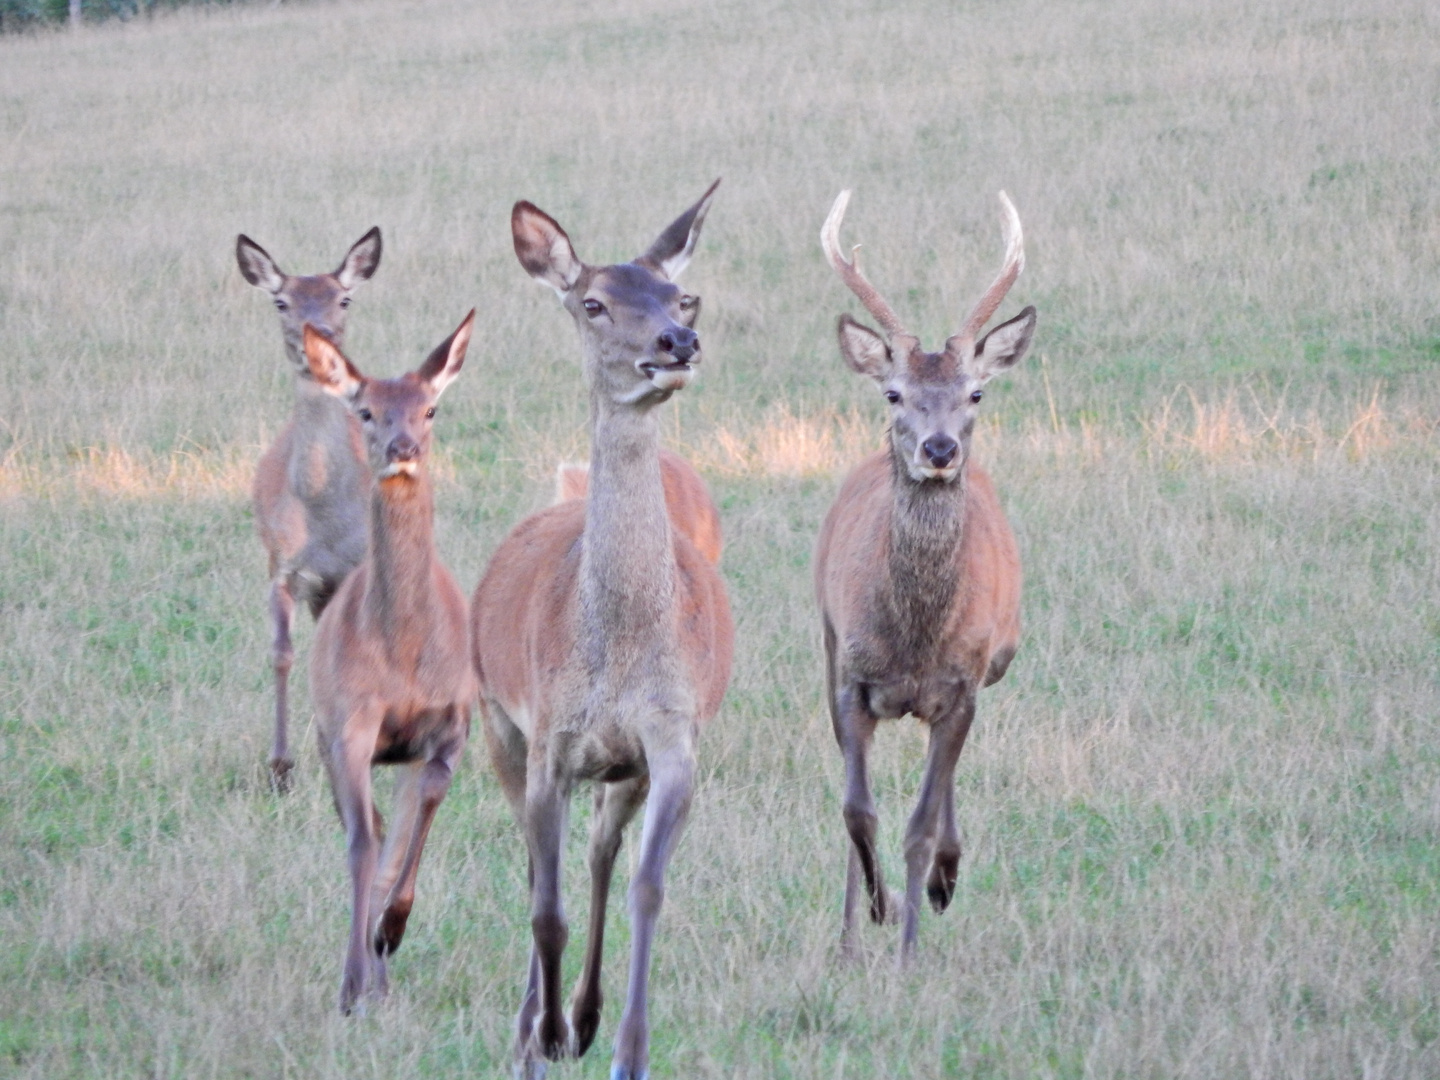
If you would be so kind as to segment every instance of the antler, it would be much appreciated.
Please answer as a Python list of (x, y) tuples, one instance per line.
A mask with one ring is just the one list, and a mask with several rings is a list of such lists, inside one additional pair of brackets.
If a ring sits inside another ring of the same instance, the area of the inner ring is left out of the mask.
[(972, 342), (999, 306), (1024, 268), (1023, 234), (1018, 213), (1006, 193), (1002, 190), (999, 194), (1002, 207), (1006, 248), (1004, 263), (1001, 270), (992, 284), (976, 305), (956, 337), (965, 341)]
[(903, 326), (888, 304), (862, 273), (858, 264), (858, 244), (852, 250), (852, 260), (845, 260), (839, 245), (839, 230), (851, 193), (848, 189), (839, 193), (822, 228), (820, 236), (822, 247), (830, 263), (842, 280), (886, 331), (891, 336), (905, 333)]

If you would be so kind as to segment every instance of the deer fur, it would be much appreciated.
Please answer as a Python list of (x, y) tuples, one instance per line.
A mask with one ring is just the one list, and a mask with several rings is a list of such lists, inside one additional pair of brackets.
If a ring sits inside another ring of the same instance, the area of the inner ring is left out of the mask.
[[(694, 783), (698, 729), (717, 713), (732, 667), (733, 629), (724, 586), (714, 566), (667, 511), (658, 407), (690, 382), (701, 355), (694, 325), (700, 302), (672, 284), (690, 258), (713, 193), (713, 188), (665, 230), (646, 254), (629, 263), (596, 267), (580, 262), (563, 228), (531, 203), (516, 203), (511, 221), (517, 256), (530, 275), (554, 288), (579, 329), (590, 400), (591, 461), (587, 498), (562, 501), (523, 520), (497, 549), (471, 603), (474, 656), (492, 763), (525, 831), (530, 862), (533, 947), (526, 988), (517, 1022), (516, 1060), (520, 1075), (542, 1076), (546, 1061), (583, 1054), (597, 1034), (602, 1002), (600, 975), (607, 896), (623, 828), (642, 806), (646, 807), (638, 863), (629, 891), (632, 948), (625, 1006), (615, 1041), (612, 1078), (644, 1078), (648, 1067), (648, 976), (665, 870), (688, 813)], [(568, 1018), (561, 1005), (561, 957), (569, 934), (560, 893), (560, 863), (570, 794), (578, 782), (596, 782), (596, 809), (590, 845), (591, 906), (584, 964)]]
[(276, 676), (274, 735), (269, 760), (273, 782), (283, 791), (293, 764), (288, 745), (288, 680), (293, 663), (292, 622), (296, 601), (307, 604), (316, 620), (348, 573), (362, 560), (366, 541), (365, 511), (371, 481), (359, 427), (341, 402), (321, 390), (312, 377), (303, 351), (303, 327), (308, 324), (340, 348), (354, 287), (373, 276), (381, 257), (381, 233), (374, 227), (353, 245), (334, 273), (306, 276), (286, 275), (264, 249), (243, 234), (237, 237), (236, 253), (240, 271), (249, 283), (269, 293), (279, 316), (288, 361), (295, 378), (295, 401), (291, 418), (258, 463), (251, 494), (257, 530), (269, 560), (269, 609), (272, 626), (271, 662)]
[[(859, 949), (855, 915), (862, 878), (874, 922), (902, 921), (901, 960), (914, 955), (922, 881), (933, 908), (942, 912), (953, 896), (961, 850), (954, 809), (954, 769), (974, 717), (977, 691), (1003, 677), (1018, 645), (1021, 571), (1017, 547), (988, 475), (970, 460), (970, 445), (984, 383), (1022, 358), (1034, 332), (1035, 310), (1029, 307), (976, 342), (975, 338), (1024, 266), (1019, 219), (1006, 197), (1007, 255), (1001, 273), (961, 328), (940, 353), (925, 352), (858, 268), (840, 253), (837, 233), (850, 192), (841, 192), (822, 233), (822, 247), (835, 270), (887, 332), (883, 336), (842, 314), (838, 329), (841, 354), (852, 369), (875, 380), (891, 407), (889, 447), (862, 462), (846, 479), (821, 528), (814, 574), (825, 648), (827, 696), (834, 732), (845, 761), (844, 821), (850, 838), (841, 945), (848, 955)], [(921, 790), (905, 834), (906, 891), (898, 897), (885, 888), (876, 845), (877, 818), (868, 775), (868, 752), (877, 722), (910, 714), (928, 727), (928, 750)]]
[[(419, 862), (430, 826), (467, 741), (476, 683), (471, 664), (466, 601), (434, 548), (434, 496), (427, 466), (436, 401), (462, 367), (474, 320), (473, 311), (416, 371), (388, 380), (366, 379), (332, 342), (310, 327), (304, 329), (304, 348), (316, 385), (342, 402), (361, 424), (372, 482), (368, 503), (368, 543), (364, 559), (347, 578), (320, 618), (309, 668), (319, 748), (347, 837), (352, 890), (352, 917), (339, 1007), (347, 1013), (368, 995), (387, 991), (385, 957), (399, 946), (412, 908)], [(392, 828), (387, 837), (373, 799), (371, 769), (377, 763), (397, 766)]]
[[(673, 528), (683, 533), (712, 565), (718, 566), (722, 554), (723, 542), (718, 511), (703, 480), (686, 460), (672, 451), (660, 449), (661, 477), (667, 511)], [(557, 469), (556, 503), (569, 499), (585, 499), (588, 490), (589, 466), (581, 463), (564, 462)]]

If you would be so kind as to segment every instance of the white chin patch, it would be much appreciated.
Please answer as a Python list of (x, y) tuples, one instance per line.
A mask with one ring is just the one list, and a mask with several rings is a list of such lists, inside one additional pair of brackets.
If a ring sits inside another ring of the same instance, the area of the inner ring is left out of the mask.
[(397, 461), (389, 464), (379, 475), (381, 480), (399, 476), (413, 476), (417, 468), (417, 463), (413, 461)]
[(918, 465), (912, 468), (912, 476), (918, 480), (939, 480), (945, 482), (952, 481), (958, 474), (960, 469), (959, 464), (940, 469), (925, 465)]
[(658, 368), (650, 376), (652, 384), (658, 389), (664, 392), (673, 392), (687, 386), (693, 375), (693, 369), (687, 366), (675, 366), (666, 368)]

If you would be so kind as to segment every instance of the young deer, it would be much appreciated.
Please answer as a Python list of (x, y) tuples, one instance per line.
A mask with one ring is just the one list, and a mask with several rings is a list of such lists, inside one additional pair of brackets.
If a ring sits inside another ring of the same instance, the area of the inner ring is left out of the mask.
[(240, 271), (249, 283), (270, 293), (279, 315), (287, 355), (296, 378), (293, 416), (259, 462), (251, 493), (257, 529), (269, 557), (269, 609), (273, 625), (272, 656), (276, 684), (274, 740), (269, 761), (275, 786), (283, 790), (293, 763), (287, 746), (288, 679), (294, 658), (291, 629), (296, 600), (306, 602), (317, 619), (345, 576), (360, 562), (366, 547), (365, 505), (371, 481), (358, 426), (342, 404), (321, 390), (312, 377), (304, 355), (302, 329), (307, 323), (340, 347), (353, 288), (373, 275), (381, 257), (381, 233), (374, 227), (352, 246), (335, 273), (310, 276), (286, 276), (264, 249), (242, 234), (237, 239), (236, 253)]
[[(939, 353), (925, 352), (854, 263), (842, 256), (837, 237), (850, 192), (838, 196), (820, 235), (829, 263), (885, 330), (886, 338), (842, 314), (838, 328), (841, 354), (852, 369), (875, 380), (891, 407), (890, 447), (865, 460), (848, 476), (821, 529), (815, 564), (815, 584), (822, 617), (828, 700), (834, 731), (845, 761), (844, 819), (851, 841), (843, 912), (842, 948), (851, 955), (857, 948), (855, 912), (862, 873), (874, 922), (893, 921), (897, 903), (903, 914), (901, 961), (914, 955), (922, 876), (933, 908), (943, 912), (954, 892), (961, 847), (954, 814), (954, 769), (974, 716), (977, 690), (1002, 678), (1018, 644), (1020, 568), (1016, 544), (988, 476), (970, 460), (970, 444), (984, 383), (1023, 358), (1036, 324), (1033, 306), (976, 340), (1024, 266), (1019, 216), (1003, 193), (1007, 252), (1002, 270), (964, 324)], [(876, 818), (866, 759), (878, 720), (914, 715), (928, 726), (928, 753), (920, 794), (905, 834), (906, 889), (902, 900), (885, 890), (876, 849)]]
[[(470, 656), (466, 599), (436, 553), (433, 535), (433, 491), (426, 467), (437, 400), (462, 367), (475, 311), (413, 372), (388, 380), (367, 379), (326, 337), (308, 325), (304, 331), (304, 353), (317, 387), (341, 400), (361, 424), (371, 483), (367, 549), (363, 560), (345, 580), (319, 620), (309, 671), (320, 752), (347, 836), (354, 905), (340, 997), (340, 1009), (348, 1014), (362, 995), (386, 991), (385, 957), (399, 946), (413, 902), (420, 856), (430, 827), (467, 740), (476, 685)], [(372, 801), (371, 770), (373, 764), (398, 764), (391, 833), (382, 838), (383, 822)]]
[[(666, 513), (658, 407), (690, 382), (701, 355), (694, 325), (700, 302), (672, 284), (690, 259), (715, 186), (665, 230), (646, 254), (629, 263), (595, 267), (579, 261), (563, 228), (528, 201), (515, 204), (511, 228), (519, 261), (532, 276), (555, 289), (579, 330), (590, 399), (591, 462), (587, 498), (566, 500), (524, 519), (497, 549), (472, 601), (472, 635), (488, 744), (501, 784), (525, 830), (530, 862), (533, 944), (527, 986), (517, 1022), (516, 1058), (521, 1075), (543, 1075), (546, 1061), (585, 1053), (599, 1028), (604, 920), (611, 875), (625, 824), (646, 805), (638, 864), (628, 895), (633, 934), (626, 1002), (615, 1042), (612, 1078), (645, 1077), (648, 1063), (647, 983), (665, 870), (688, 813), (694, 781), (699, 727), (717, 713), (730, 673), (734, 632), (724, 586), (715, 568)], [(578, 781), (599, 784), (590, 844), (591, 902), (586, 956), (568, 1020), (561, 1005), (561, 961), (568, 934), (561, 896), (560, 865), (570, 794)]]
[[(682, 532), (709, 562), (718, 566), (722, 551), (723, 543), (718, 511), (702, 479), (685, 459), (671, 451), (661, 448), (659, 457), (665, 502), (672, 528)], [(565, 462), (557, 470), (556, 503), (573, 498), (584, 499), (588, 493), (589, 467), (585, 464)]]

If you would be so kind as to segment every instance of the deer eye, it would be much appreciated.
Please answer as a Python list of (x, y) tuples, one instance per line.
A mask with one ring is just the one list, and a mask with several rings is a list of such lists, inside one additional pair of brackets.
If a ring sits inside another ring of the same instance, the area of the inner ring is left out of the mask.
[(698, 302), (698, 298), (690, 294), (686, 294), (681, 296), (678, 302), (679, 306), (682, 311), (689, 311), (695, 308)]
[(343, 309), (348, 309), (351, 305), (353, 299), (347, 296), (340, 300), (340, 307)]
[(363, 407), (357, 410), (357, 415), (362, 422), (369, 422), (373, 419), (373, 415), (369, 409)]
[(978, 389), (970, 394), (970, 398), (973, 403), (979, 403), (983, 396), (983, 391)]
[(274, 304), (277, 310), (283, 312), (288, 310), (289, 306), (288, 302), (280, 298), (274, 298)]
[(433, 419), (436, 414), (436, 407), (432, 406), (426, 410), (425, 415), (427, 419)]
[(901, 400), (901, 395), (896, 391), (892, 389), (885, 392), (885, 396), (887, 401), (892, 404), (899, 404)]
[(591, 299), (587, 299), (583, 301), (583, 306), (588, 316), (593, 319), (597, 317), (605, 311), (604, 305), (597, 300)]

